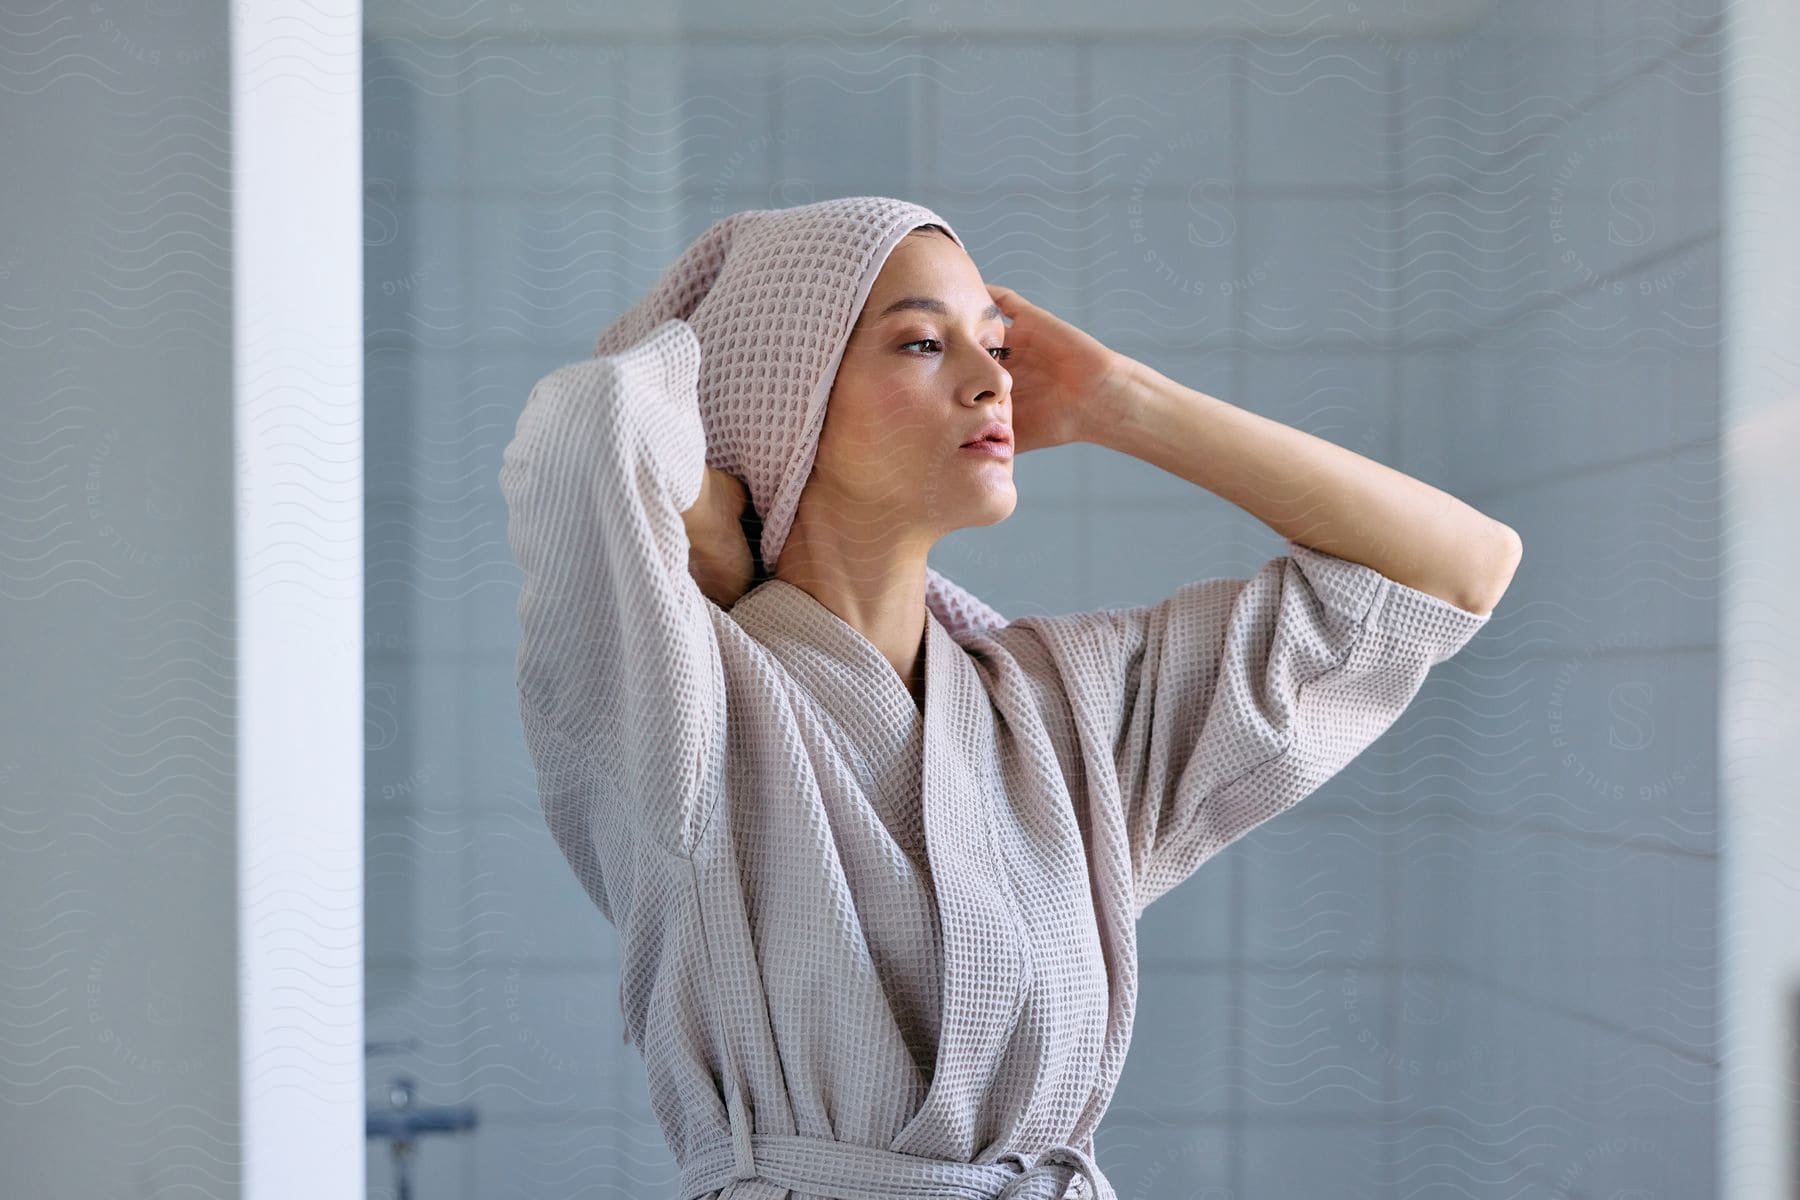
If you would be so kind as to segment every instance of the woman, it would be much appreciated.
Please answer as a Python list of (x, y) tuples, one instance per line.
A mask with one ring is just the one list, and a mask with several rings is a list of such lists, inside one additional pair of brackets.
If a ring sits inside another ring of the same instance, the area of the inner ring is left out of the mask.
[[(500, 472), (522, 570), (519, 705), (549, 827), (598, 908), (620, 929), (626, 1033), (644, 1055), (654, 1110), (680, 1167), (683, 1199), (1115, 1196), (1093, 1159), (1093, 1136), (1122, 1070), (1136, 1001), (1135, 922), (1147, 906), (1236, 838), (1308, 795), (1392, 725), (1428, 674), (1485, 625), (1520, 556), (1512, 531), (1437, 490), (1322, 441), (1178, 386), (1006, 290), (985, 285), (949, 224), (925, 208), (884, 197), (735, 213), (705, 231), (647, 296), (600, 336), (594, 358), (555, 370), (533, 389)], [(1286, 536), (1289, 550), (1248, 580), (1199, 580), (1152, 606), (1009, 621), (926, 565), (929, 546), (952, 529), (1004, 520), (1016, 503), (1008, 454), (969, 443), (1010, 433), (1015, 453), (1084, 439), (1137, 455), (1233, 500)]]

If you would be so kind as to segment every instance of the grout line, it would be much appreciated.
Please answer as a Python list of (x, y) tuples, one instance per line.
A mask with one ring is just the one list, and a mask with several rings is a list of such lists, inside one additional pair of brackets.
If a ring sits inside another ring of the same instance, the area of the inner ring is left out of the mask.
[[(1670, 1043), (1586, 1010), (1529, 992), (1510, 984), (1501, 978), (1470, 970), (1461, 963), (1446, 959), (1434, 965), (1446, 974), (1461, 977), (1467, 984), (1480, 984), (1495, 994), (1609, 1033), (1619, 1034), (1641, 1045), (1663, 1050), (1672, 1056), (1698, 1066), (1720, 1067), (1719, 1059), (1694, 1055), (1694, 1048)], [(1716, 1004), (1710, 1009), (1715, 1019), (1711, 1027), (1721, 1040), (1723, 1035)], [(1716, 976), (1708, 981), (1716, 992), (1721, 990)]]
[[(1471, 347), (1485, 343), (1492, 335), (1505, 335), (1525, 320), (1596, 292), (1598, 288), (1577, 286), (1552, 292), (1540, 292), (1541, 299), (1533, 300), (1501, 313), (1496, 320), (1472, 322), (1467, 338)], [(1722, 226), (1711, 225), (1687, 236), (1654, 253), (1629, 263), (1613, 271), (1604, 273), (1603, 281), (1623, 281), (1659, 267), (1668, 261), (1719, 240)]]
[(1569, 482), (1586, 480), (1599, 476), (1676, 458), (1685, 452), (1718, 445), (1722, 434), (1713, 434), (1606, 460), (1511, 478), (1503, 484), (1462, 491), (1461, 495), (1467, 501), (1503, 499), (1529, 493), (1541, 488)]

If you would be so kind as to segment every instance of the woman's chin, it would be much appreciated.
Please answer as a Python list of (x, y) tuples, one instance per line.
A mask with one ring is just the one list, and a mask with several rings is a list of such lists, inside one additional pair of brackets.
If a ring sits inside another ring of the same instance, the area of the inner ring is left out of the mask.
[(1003, 520), (1012, 514), (1018, 503), (1017, 491), (1009, 475), (1004, 480), (984, 488), (978, 496), (972, 497), (965, 510), (969, 515), (968, 525), (991, 525)]

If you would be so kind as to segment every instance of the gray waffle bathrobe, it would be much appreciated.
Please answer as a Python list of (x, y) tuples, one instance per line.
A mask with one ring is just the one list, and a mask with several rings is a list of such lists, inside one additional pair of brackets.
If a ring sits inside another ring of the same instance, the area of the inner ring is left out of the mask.
[(1392, 725), (1427, 677), (1488, 619), (1297, 542), (1247, 580), (1193, 581), (1157, 604), (955, 630), (927, 611), (924, 712), (877, 648), (804, 590), (775, 578), (754, 587), (727, 612), (705, 599), (689, 575), (683, 511), (700, 495), (707, 450), (694, 392), (701, 348), (688, 324), (671, 319), (629, 350), (560, 367), (533, 387), (500, 472), (521, 569), (518, 701), (549, 828), (593, 901), (622, 938), (621, 1004), (687, 1199), (1114, 1196), (1093, 1158), (1093, 1139), (1126, 1059), (1137, 993), (1135, 922), (1145, 908), (1235, 839), (1312, 793)]

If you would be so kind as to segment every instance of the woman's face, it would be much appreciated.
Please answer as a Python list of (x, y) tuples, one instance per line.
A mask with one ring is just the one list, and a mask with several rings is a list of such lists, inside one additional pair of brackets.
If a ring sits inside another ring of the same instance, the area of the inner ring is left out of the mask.
[(1008, 330), (966, 250), (937, 230), (916, 230), (902, 239), (884, 263), (848, 341), (830, 393), (813, 470), (806, 487), (808, 502), (824, 502), (836, 523), (855, 521), (878, 537), (891, 537), (896, 529), (919, 532), (928, 542), (961, 527), (993, 524), (1010, 515), (1017, 503), (1011, 459), (962, 448), (992, 421), (1011, 427), (1011, 377), (996, 356)]

